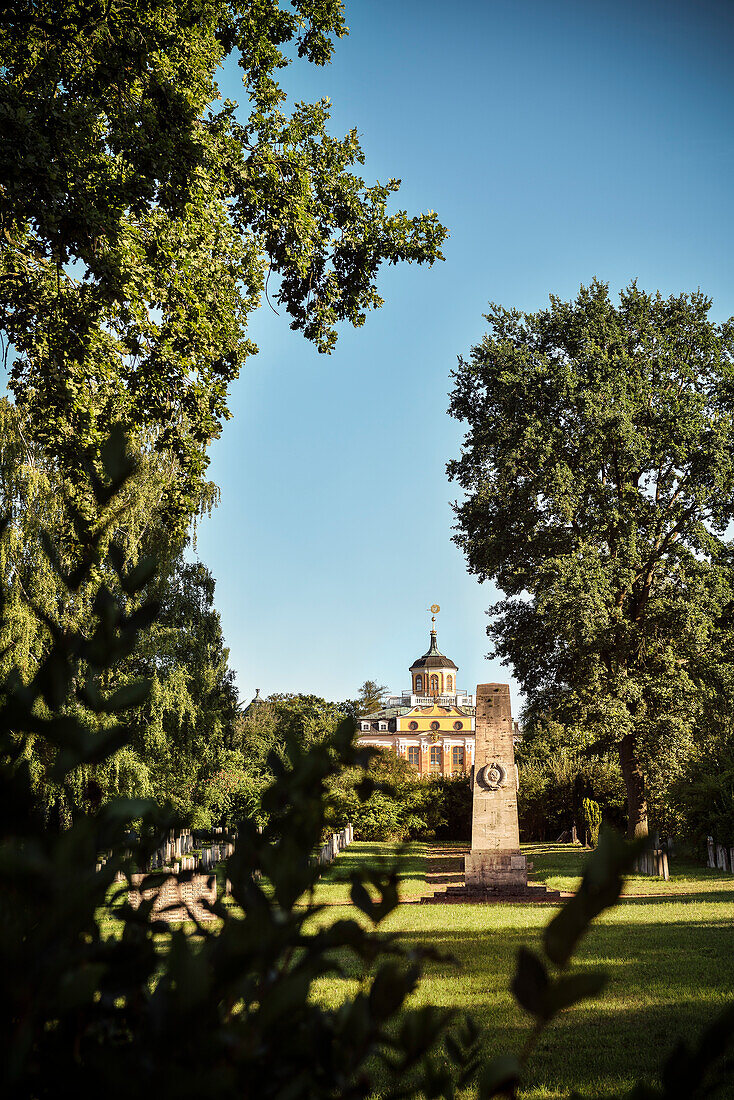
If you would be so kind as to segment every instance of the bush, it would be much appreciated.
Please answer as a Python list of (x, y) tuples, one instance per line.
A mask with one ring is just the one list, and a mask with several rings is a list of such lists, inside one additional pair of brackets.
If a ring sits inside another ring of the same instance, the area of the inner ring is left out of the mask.
[(585, 838), (588, 837), (588, 842), (592, 848), (596, 848), (598, 843), (599, 834), (602, 818), (601, 810), (597, 802), (588, 798), (584, 798), (582, 804), (582, 818)]
[[(471, 1020), (428, 1004), (408, 1011), (404, 1004), (417, 985), (423, 956), (447, 963), (436, 951), (401, 947), (396, 939), (373, 931), (398, 903), (396, 870), (354, 869), (350, 901), (368, 921), (342, 919), (323, 926), (311, 898), (318, 870), (309, 859), (325, 825), (326, 791), (345, 766), (356, 771), (367, 759), (354, 744), (354, 723), (346, 720), (325, 742), (305, 746), (291, 737), (271, 765), (276, 776), (261, 799), (268, 819), (261, 833), (250, 819), (239, 823), (235, 852), (226, 865), (235, 904), (225, 904), (221, 896), (208, 907), (216, 923), (195, 925), (195, 935), (150, 919), (151, 901), (134, 910), (112, 886), (117, 871), (126, 877), (159, 843), (171, 819), (151, 802), (118, 800), (100, 806), (90, 783), (82, 801), (88, 806), (61, 831), (47, 829), (35, 803), (26, 753), (29, 738), (42, 741), (61, 791), (79, 766), (107, 761), (130, 737), (119, 717), (144, 699), (148, 685), (139, 682), (106, 696), (102, 684), (119, 654), (132, 652), (138, 632), (156, 613), (149, 602), (130, 615), (100, 582), (92, 635), (47, 620), (53, 644), (29, 685), (14, 674), (0, 687), (0, 961), (4, 982), (0, 1013), (2, 1095), (32, 1100), (53, 1096), (127, 1098), (132, 1083), (165, 1100), (338, 1100), (361, 1100), (375, 1093), (452, 1099), (471, 1085), (480, 1067), (479, 1035)], [(477, 1088), (481, 1100), (517, 1093), (529, 1056), (545, 1029), (562, 1010), (600, 992), (607, 978), (598, 971), (568, 971), (573, 952), (594, 918), (618, 900), (624, 875), (640, 849), (604, 829), (578, 890), (546, 927), (538, 953), (520, 948), (511, 990), (534, 1022), (520, 1055), (500, 1054), (482, 1067)], [(734, 1031), (734, 1007), (727, 1008), (691, 1049), (681, 1042), (666, 1063), (660, 1087), (638, 1084), (628, 1096), (675, 1100), (694, 1096), (712, 1069), (720, 1069), (719, 1085), (732, 1081), (732, 1065), (723, 1062)], [(100, 529), (120, 516), (112, 507), (100, 524), (77, 524), (82, 542), (79, 581), (95, 577)], [(327, 971), (359, 983), (335, 1009), (324, 1008), (314, 994), (315, 984)], [(71, 689), (112, 723), (93, 731), (64, 711)], [(94, 486), (98, 500), (108, 503), (129, 471), (123, 452), (107, 471), (111, 484)], [(113, 563), (125, 592), (142, 592), (146, 570), (128, 572), (118, 557)], [(119, 923), (120, 935), (104, 937), (98, 917)], [(100, 849), (110, 852), (106, 865), (96, 866)], [(139, 821), (138, 837), (129, 831), (132, 819)]]
[(421, 815), (425, 824), (415, 830), (415, 839), (457, 841), (469, 841), (471, 837), (472, 807), (472, 791), (469, 776), (433, 776), (426, 780), (416, 779), (421, 797)]
[[(118, 657), (133, 650), (139, 630), (156, 615), (150, 602), (131, 615), (99, 581), (92, 636), (47, 620), (52, 647), (28, 686), (13, 674), (0, 689), (0, 961), (5, 986), (0, 1004), (3, 1095), (29, 1099), (59, 1095), (123, 1100), (134, 1082), (162, 1099), (263, 1100), (359, 1100), (382, 1089), (447, 1097), (470, 1082), (478, 1066), (478, 1032), (471, 1022), (430, 1006), (405, 1013), (405, 1000), (417, 985), (424, 951), (400, 946), (374, 930), (398, 903), (396, 869), (357, 868), (352, 877), (351, 901), (367, 921), (339, 920), (325, 928), (312, 918), (320, 910), (310, 901), (318, 870), (310, 858), (323, 830), (326, 785), (342, 768), (360, 768), (367, 759), (354, 743), (354, 722), (345, 720), (327, 741), (305, 747), (293, 737), (270, 763), (275, 777), (261, 800), (268, 819), (261, 833), (250, 819), (238, 823), (236, 848), (227, 865), (233, 905), (219, 897), (209, 908), (214, 922), (196, 925), (195, 935), (150, 919), (151, 901), (134, 910), (125, 900), (125, 888), (112, 889), (116, 872), (129, 877), (161, 841), (172, 819), (152, 802), (117, 800), (77, 813), (64, 831), (46, 829), (36, 808), (26, 755), (29, 739), (42, 742), (61, 791), (79, 766), (108, 760), (131, 736), (120, 715), (144, 701), (149, 685), (141, 682), (106, 696), (102, 685)], [(79, 516), (80, 564), (77, 577), (64, 577), (68, 587), (96, 580), (101, 530), (121, 518), (113, 497), (132, 469), (121, 444), (110, 457), (107, 482), (94, 487), (104, 516), (89, 524)], [(342, 972), (342, 965), (360, 984), (336, 1009), (321, 1007), (313, 985), (327, 972)], [(112, 720), (106, 729), (91, 731), (65, 710), (70, 690)], [(142, 592), (150, 570), (128, 572), (118, 554), (110, 558), (125, 592)], [(120, 935), (104, 936), (98, 918), (118, 925)], [(103, 848), (110, 856), (100, 869), (95, 865)], [(154, 873), (142, 887), (162, 882)]]
[(622, 832), (626, 826), (625, 793), (620, 768), (616, 762), (608, 758), (587, 758), (580, 751), (560, 748), (552, 754), (533, 753), (521, 747), (518, 753), (519, 786), (518, 797), (518, 811), (521, 839), (526, 840), (555, 840), (565, 832), (570, 833), (573, 826), (582, 829), (582, 803), (584, 798), (590, 798), (599, 804), (604, 819)]
[(436, 775), (424, 779), (418, 776), (411, 765), (391, 751), (372, 750), (373, 754), (365, 773), (351, 772), (338, 776), (330, 789), (329, 830), (334, 831), (351, 821), (358, 839), (379, 841), (432, 840), (469, 840), (471, 833), (471, 789), (468, 776), (453, 777)]

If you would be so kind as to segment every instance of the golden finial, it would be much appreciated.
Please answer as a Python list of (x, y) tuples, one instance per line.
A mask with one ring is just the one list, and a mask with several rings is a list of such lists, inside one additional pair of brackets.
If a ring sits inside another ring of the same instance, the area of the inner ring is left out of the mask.
[(434, 602), (429, 609), (432, 614), (432, 623), (435, 624), (435, 617), (436, 613), (440, 612), (440, 605)]

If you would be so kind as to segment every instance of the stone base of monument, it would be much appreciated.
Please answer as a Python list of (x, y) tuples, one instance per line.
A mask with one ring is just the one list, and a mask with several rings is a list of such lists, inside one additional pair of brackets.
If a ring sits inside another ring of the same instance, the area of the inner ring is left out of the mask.
[(541, 884), (527, 884), (512, 886), (512, 885), (477, 887), (448, 887), (444, 894), (436, 894), (431, 898), (421, 900), (436, 903), (451, 903), (532, 902), (559, 903), (562, 899), (561, 893), (550, 889)]
[(561, 902), (561, 894), (541, 884), (529, 884), (527, 879), (528, 863), (524, 854), (519, 850), (485, 851), (479, 850), (467, 853), (464, 859), (464, 885), (454, 885), (421, 900), (425, 903), (473, 903), (505, 901), (528, 902)]
[(526, 856), (518, 849), (510, 850), (473, 850), (465, 856), (465, 884), (460, 890), (465, 897), (474, 900), (560, 900), (561, 896), (559, 892), (550, 890), (542, 884), (528, 884), (528, 866)]
[(465, 856), (465, 887), (485, 889), (515, 888), (527, 886), (527, 859), (519, 850), (473, 850)]

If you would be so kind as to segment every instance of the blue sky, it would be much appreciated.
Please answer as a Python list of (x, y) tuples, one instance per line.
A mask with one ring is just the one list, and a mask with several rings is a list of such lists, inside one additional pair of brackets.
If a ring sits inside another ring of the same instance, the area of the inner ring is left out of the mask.
[[(217, 601), (242, 696), (300, 690), (335, 699), (353, 697), (368, 676), (397, 690), (408, 685), (407, 666), (426, 649), (430, 603), (440, 603), (439, 645), (460, 667), (458, 686), (473, 690), (478, 681), (511, 680), (511, 671), (487, 659), (486, 610), (497, 594), (467, 574), (462, 556), (451, 540), (453, 487), (446, 481), (445, 464), (460, 449), (462, 427), (446, 415), (452, 367), (481, 338), (488, 301), (530, 310), (544, 306), (550, 292), (568, 298), (597, 275), (617, 291), (635, 277), (644, 289), (674, 293), (701, 288), (714, 299), (712, 315), (720, 320), (734, 313), (732, 174), (734, 166), (734, 5), (728, 2), (524, 0), (444, 3), (425, 0), (355, 0), (346, 7), (350, 32), (326, 70), (294, 65), (283, 82), (295, 99), (331, 98), (333, 134), (357, 127), (366, 157), (364, 180), (403, 178), (397, 204), (412, 213), (433, 208), (450, 231), (444, 263), (427, 270), (406, 265), (384, 270), (378, 286), (387, 303), (358, 330), (343, 328), (334, 354), (322, 357), (265, 306), (253, 318), (251, 332), (261, 348), (231, 391), (232, 418), (212, 448), (210, 474), (223, 491), (220, 507), (200, 524), (196, 551), (217, 577)], [(226, 71), (222, 93), (241, 100), (236, 70)]]

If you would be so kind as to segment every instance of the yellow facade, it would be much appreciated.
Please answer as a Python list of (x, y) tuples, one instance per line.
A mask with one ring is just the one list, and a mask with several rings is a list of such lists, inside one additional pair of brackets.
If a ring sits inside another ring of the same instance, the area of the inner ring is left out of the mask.
[(456, 681), (457, 665), (438, 650), (436, 630), (431, 629), (429, 650), (410, 666), (411, 686), (408, 692), (387, 699), (381, 710), (360, 718), (359, 743), (395, 752), (400, 757), (407, 760), (421, 776), (468, 774), (474, 764), (474, 698), (457, 689)]
[(442, 670), (428, 670), (424, 672), (417, 672), (413, 674), (413, 690), (416, 695), (433, 695), (453, 694), (456, 689), (456, 678), (454, 673), (450, 672), (446, 673)]
[(407, 732), (426, 733), (441, 731), (445, 732), (462, 730), (471, 731), (472, 726), (471, 717), (458, 707), (445, 707), (434, 704), (424, 707), (416, 706), (407, 712), (398, 716), (396, 720), (398, 732), (409, 733)]

